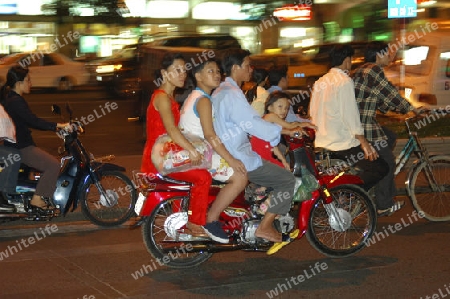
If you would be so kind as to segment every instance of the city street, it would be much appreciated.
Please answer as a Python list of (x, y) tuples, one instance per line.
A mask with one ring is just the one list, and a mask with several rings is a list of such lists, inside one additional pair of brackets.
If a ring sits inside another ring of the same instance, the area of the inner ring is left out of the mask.
[[(256, 298), (386, 298), (391, 299), (428, 298), (442, 298), (450, 296), (450, 256), (447, 245), (450, 234), (450, 222), (434, 223), (418, 217), (407, 197), (401, 196), (407, 203), (404, 208), (390, 217), (385, 217), (378, 220), (377, 232), (372, 239), (372, 244), (355, 255), (344, 259), (333, 259), (322, 255), (311, 246), (305, 237), (292, 243), (272, 256), (259, 252), (234, 251), (215, 254), (212, 258), (196, 268), (186, 269), (172, 269), (159, 264), (147, 251), (144, 245), (140, 228), (131, 229), (134, 219), (120, 227), (100, 228), (85, 220), (79, 210), (50, 222), (28, 222), (22, 221), (0, 224), (0, 299), (55, 298), (69, 299), (134, 298)], [(127, 121), (127, 117), (134, 115), (136, 104), (133, 99), (123, 100), (112, 98), (100, 89), (94, 88), (70, 93), (35, 93), (25, 96), (35, 114), (53, 121), (63, 121), (50, 113), (50, 105), (54, 103), (64, 108), (65, 103), (69, 102), (74, 112), (74, 117), (86, 122), (86, 134), (80, 138), (84, 145), (97, 156), (112, 154), (117, 156), (115, 163), (126, 167), (128, 173), (139, 168), (143, 145), (142, 138), (142, 123)], [(61, 141), (53, 132), (40, 132), (34, 131), (33, 135), (37, 144), (56, 156)], [(403, 172), (397, 179), (397, 186), (401, 187), (405, 176)]]

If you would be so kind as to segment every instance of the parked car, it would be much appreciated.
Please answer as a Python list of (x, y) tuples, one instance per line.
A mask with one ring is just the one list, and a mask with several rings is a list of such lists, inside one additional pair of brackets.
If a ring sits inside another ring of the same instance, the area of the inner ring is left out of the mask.
[(52, 52), (48, 53), (44, 52), (32, 52), (28, 53), (19, 53), (6, 56), (0, 59), (0, 84), (3, 84), (6, 80), (6, 75), (10, 67), (16, 64), (18, 64), (29, 68), (33, 88), (55, 88), (62, 91), (70, 90), (73, 87), (87, 84), (90, 76), (86, 68), (84, 63), (74, 61), (60, 53)]

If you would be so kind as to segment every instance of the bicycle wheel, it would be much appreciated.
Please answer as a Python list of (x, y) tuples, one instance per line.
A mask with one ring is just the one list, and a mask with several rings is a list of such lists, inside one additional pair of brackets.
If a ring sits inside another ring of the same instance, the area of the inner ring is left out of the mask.
[(193, 243), (188, 242), (191, 236), (183, 233), (183, 228), (187, 222), (188, 218), (188, 197), (174, 197), (161, 202), (155, 209), (150, 216), (146, 218), (142, 228), (142, 232), (144, 243), (147, 249), (152, 256), (159, 261), (162, 261), (164, 265), (174, 268), (188, 268), (196, 266), (206, 261), (213, 255), (210, 252), (193, 250)]
[(410, 195), (413, 205), (418, 212), (422, 212), (425, 218), (431, 221), (445, 221), (450, 220), (450, 156), (438, 155), (429, 158), (430, 162), (429, 166), (426, 162), (421, 163), (414, 171), (410, 184)]
[(81, 201), (82, 211), (86, 218), (87, 218), (95, 224), (101, 226), (112, 226), (119, 225), (127, 221), (130, 217), (134, 215), (134, 208), (137, 198), (136, 191), (133, 186), (132, 182), (127, 175), (119, 171), (103, 171), (101, 178), (100, 183), (107, 196), (103, 196), (94, 183), (90, 179), (82, 188), (81, 193)]
[(319, 200), (311, 210), (307, 239), (314, 248), (323, 254), (330, 257), (344, 257), (352, 255), (364, 248), (366, 245), (370, 245), (370, 239), (376, 227), (376, 215), (375, 208), (367, 193), (361, 187), (354, 185), (340, 185), (329, 190), (333, 198), (332, 204), (324, 204), (323, 200)]

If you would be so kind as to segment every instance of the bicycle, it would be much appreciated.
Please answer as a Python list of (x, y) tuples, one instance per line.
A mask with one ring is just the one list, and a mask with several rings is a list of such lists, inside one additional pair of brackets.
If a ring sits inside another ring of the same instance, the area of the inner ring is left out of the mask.
[[(426, 111), (416, 116), (410, 117), (405, 119), (405, 123), (409, 137), (405, 145), (397, 156), (396, 161), (395, 176), (397, 176), (409, 160), (413, 152), (417, 158), (412, 165), (407, 175), (405, 183), (407, 194), (417, 212), (422, 212), (424, 217), (430, 221), (446, 221), (450, 220), (450, 156), (443, 154), (430, 154), (425, 146), (419, 138), (417, 130), (413, 125), (413, 121), (439, 112), (435, 111)], [(347, 172), (358, 172), (353, 167), (340, 167), (336, 168), (336, 165), (347, 165), (340, 160), (334, 158), (331, 152), (324, 150), (320, 152), (316, 153), (316, 162), (321, 171), (337, 170)]]

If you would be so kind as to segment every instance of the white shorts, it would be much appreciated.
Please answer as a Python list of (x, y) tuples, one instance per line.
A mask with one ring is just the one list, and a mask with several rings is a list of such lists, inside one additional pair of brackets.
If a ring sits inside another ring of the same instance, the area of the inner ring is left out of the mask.
[(212, 156), (212, 165), (208, 172), (210, 172), (213, 179), (219, 181), (224, 182), (228, 181), (233, 174), (234, 172), (233, 168), (231, 168), (227, 162), (219, 155), (215, 152), (214, 152)]

